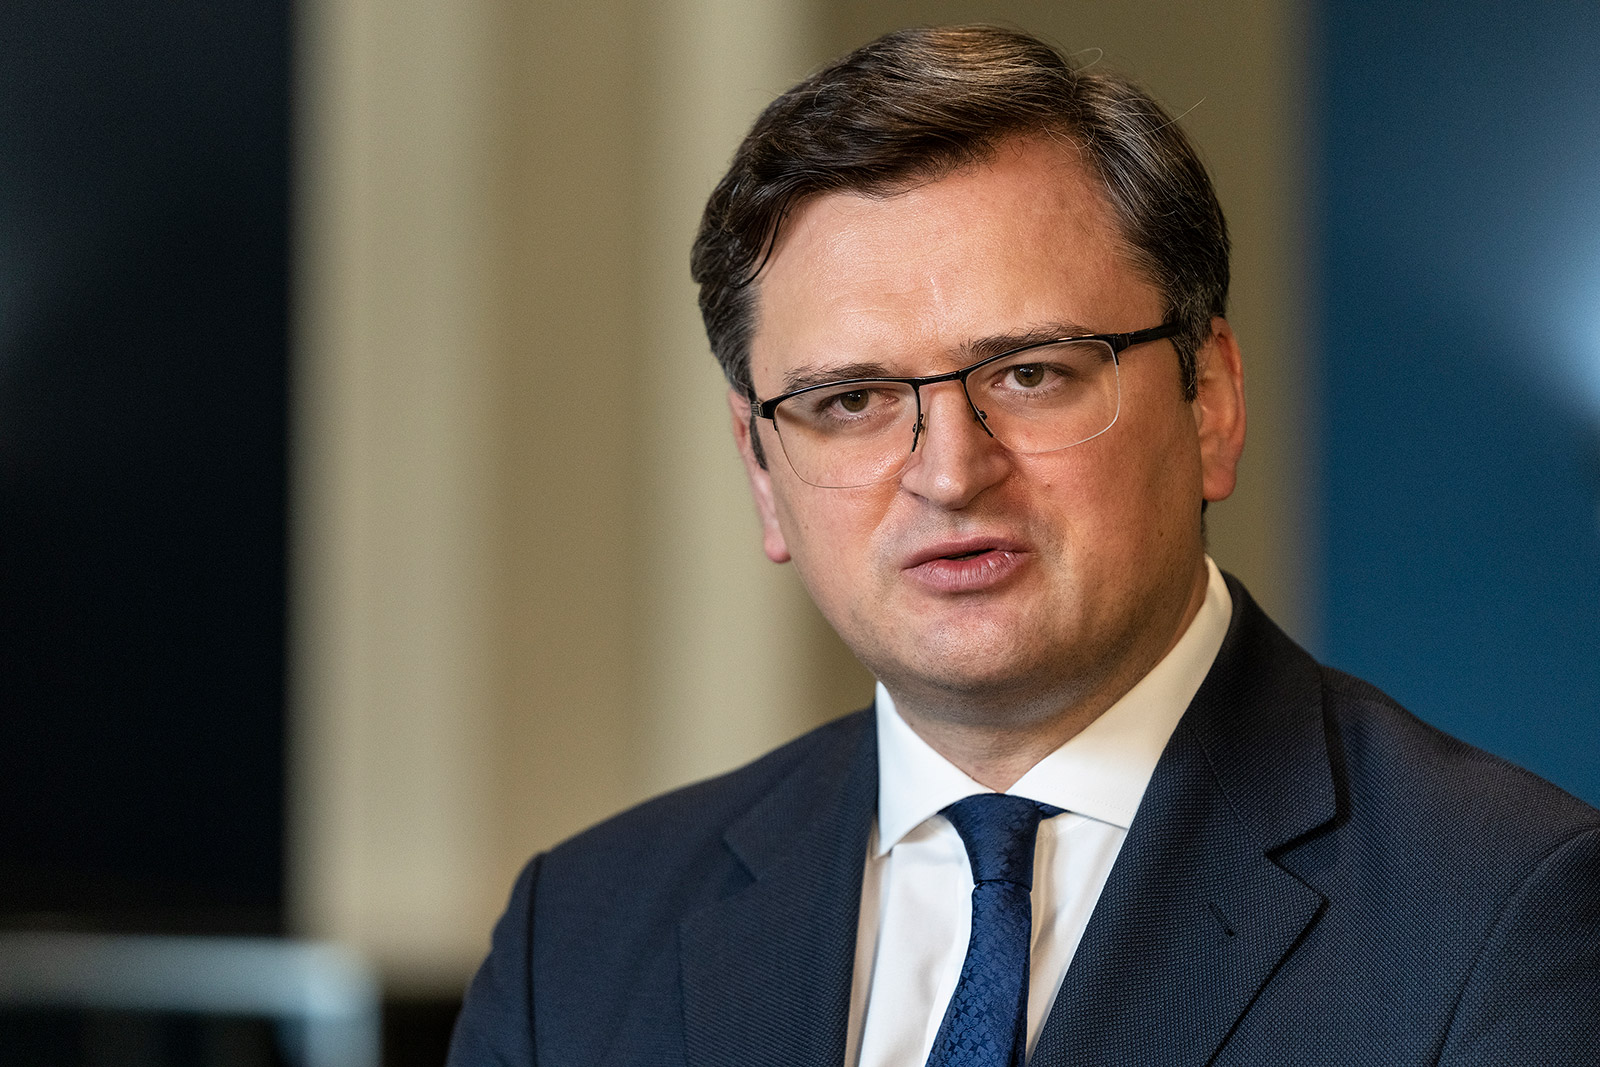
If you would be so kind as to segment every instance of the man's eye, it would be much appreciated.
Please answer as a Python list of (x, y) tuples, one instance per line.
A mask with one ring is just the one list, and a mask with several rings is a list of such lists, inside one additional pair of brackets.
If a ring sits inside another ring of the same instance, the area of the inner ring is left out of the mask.
[(1044, 383), (1047, 376), (1046, 368), (1041, 364), (1021, 364), (1011, 368), (1010, 374), (1015, 384), (1024, 388), (1035, 388)]
[(898, 392), (890, 385), (848, 385), (835, 389), (824, 389), (803, 395), (804, 399), (797, 403), (791, 413), (817, 426), (837, 431), (846, 427), (857, 430), (878, 426), (886, 419), (892, 419), (900, 409)]
[(817, 412), (822, 416), (838, 418), (843, 417), (875, 416), (881, 414), (886, 405), (892, 401), (891, 391), (877, 387), (864, 386), (857, 388), (847, 388), (832, 392), (822, 391), (815, 399)]
[(852, 414), (858, 414), (866, 410), (871, 402), (871, 397), (869, 392), (865, 390), (855, 390), (838, 395), (835, 399), (836, 404), (843, 410)]

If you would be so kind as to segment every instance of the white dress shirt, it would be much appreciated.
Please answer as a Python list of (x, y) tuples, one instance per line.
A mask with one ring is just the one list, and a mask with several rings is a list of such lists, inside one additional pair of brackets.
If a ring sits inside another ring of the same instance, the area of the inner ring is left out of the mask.
[[(875, 692), (880, 786), (877, 817), (869, 842), (862, 893), (845, 1063), (862, 1067), (917, 1067), (925, 1062), (958, 979), (970, 932), (973, 880), (964, 844), (940, 809), (969, 795), (990, 792), (931, 748), (902, 719), (881, 683)], [(1232, 616), (1231, 598), (1216, 565), (1207, 557), (1209, 577), (1205, 599), (1195, 619), (1169, 653), (1125, 695), (1086, 728), (1027, 771), (1008, 792), (1062, 808), (1064, 814), (1042, 821), (1036, 845), (1027, 1047), (1030, 1054), (1165, 745), (1217, 655)]]

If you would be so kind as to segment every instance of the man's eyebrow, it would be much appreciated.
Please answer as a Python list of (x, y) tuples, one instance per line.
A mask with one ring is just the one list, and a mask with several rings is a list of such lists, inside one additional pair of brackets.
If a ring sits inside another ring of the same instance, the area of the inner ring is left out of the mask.
[(832, 364), (824, 366), (807, 365), (796, 368), (785, 375), (781, 392), (785, 393), (815, 385), (854, 379), (896, 377), (884, 364), (873, 362), (857, 362), (844, 364)]
[(1058, 321), (1032, 327), (1019, 331), (987, 336), (968, 343), (965, 347), (970, 362), (975, 362), (1019, 348), (1052, 340), (1093, 335), (1096, 331), (1078, 323)]
[[(1057, 321), (1009, 333), (991, 335), (968, 342), (962, 348), (966, 362), (976, 362), (1018, 348), (1055, 339), (1091, 335), (1095, 331), (1076, 323)], [(811, 386), (856, 379), (892, 378), (912, 376), (891, 369), (883, 363), (871, 361), (821, 365), (815, 364), (803, 365), (785, 373), (780, 393), (786, 393)], [(930, 370), (924, 373), (938, 373)]]

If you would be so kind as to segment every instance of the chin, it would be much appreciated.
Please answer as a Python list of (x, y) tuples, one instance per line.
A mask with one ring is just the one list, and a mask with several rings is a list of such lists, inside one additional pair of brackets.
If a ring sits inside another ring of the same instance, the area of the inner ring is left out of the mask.
[(970, 640), (950, 645), (932, 642), (920, 645), (911, 656), (899, 657), (874, 673), (890, 687), (941, 695), (948, 699), (977, 704), (1001, 700), (1024, 699), (1042, 689), (1056, 689), (1064, 673), (1062, 656), (1044, 656), (1037, 650), (1020, 649), (1014, 639), (997, 647)]

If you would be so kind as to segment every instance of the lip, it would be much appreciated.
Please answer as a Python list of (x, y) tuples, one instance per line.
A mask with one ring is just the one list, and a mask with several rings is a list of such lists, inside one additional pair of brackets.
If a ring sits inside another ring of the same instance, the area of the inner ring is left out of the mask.
[(901, 572), (915, 583), (933, 592), (946, 593), (969, 593), (985, 591), (1001, 584), (1025, 564), (1027, 552), (1024, 546), (1006, 539), (979, 537), (940, 542), (922, 547), (907, 557)]

